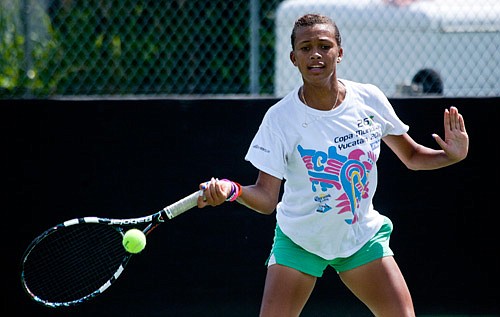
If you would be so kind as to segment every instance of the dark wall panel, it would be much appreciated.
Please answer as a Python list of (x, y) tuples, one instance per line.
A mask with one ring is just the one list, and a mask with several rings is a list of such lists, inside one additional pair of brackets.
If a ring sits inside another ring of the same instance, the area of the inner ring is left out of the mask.
[[(147, 250), (134, 258), (120, 280), (107, 292), (91, 302), (75, 308), (56, 310), (44, 308), (30, 301), (19, 285), (19, 262), (24, 249), (34, 237), (51, 225), (79, 216), (134, 217), (149, 214), (197, 189), (198, 183), (211, 177), (232, 178), (243, 184), (253, 183), (258, 172), (243, 158), (266, 109), (277, 100), (271, 99), (222, 99), (218, 100), (26, 100), (1, 101), (0, 107), (4, 193), (3, 215), (4, 219), (4, 257), (7, 261), (5, 305), (31, 316), (250, 316), (257, 316), (266, 271), (264, 263), (271, 247), (275, 217), (259, 215), (235, 203), (201, 210), (195, 209), (164, 224), (149, 237)], [(398, 114), (410, 127), (410, 133), (416, 141), (436, 148), (431, 133), (443, 134), (443, 109), (455, 104), (463, 114), (471, 141), (469, 157), (461, 163), (442, 170), (416, 172), (407, 170), (385, 146), (379, 162), (380, 182), (375, 202), (377, 208), (393, 220), (395, 227), (391, 244), (413, 294), (417, 313), (424, 314), (433, 312), (500, 314), (496, 293), (488, 285), (498, 278), (500, 265), (495, 220), (499, 210), (495, 202), (499, 182), (497, 132), (500, 98), (480, 99), (391, 99)], [(359, 316), (369, 316), (368, 312), (344, 287), (333, 270), (329, 270), (318, 283), (303, 316), (326, 316), (336, 312)]]

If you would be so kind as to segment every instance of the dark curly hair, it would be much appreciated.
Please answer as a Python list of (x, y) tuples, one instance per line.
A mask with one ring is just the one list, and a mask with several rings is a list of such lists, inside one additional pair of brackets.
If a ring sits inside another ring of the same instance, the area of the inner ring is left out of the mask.
[(298, 28), (305, 27), (309, 27), (318, 24), (327, 24), (333, 26), (335, 33), (335, 38), (338, 46), (341, 47), (341, 36), (338, 28), (335, 22), (330, 18), (326, 16), (319, 14), (305, 14), (296, 20), (291, 34), (291, 41), (292, 49), (295, 49), (295, 44), (296, 32)]

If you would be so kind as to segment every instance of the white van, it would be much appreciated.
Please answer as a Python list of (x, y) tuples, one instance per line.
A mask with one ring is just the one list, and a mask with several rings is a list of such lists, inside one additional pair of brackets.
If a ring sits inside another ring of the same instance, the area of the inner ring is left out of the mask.
[(418, 0), (406, 6), (389, 5), (390, 1), (376, 0), (285, 0), (279, 5), (276, 15), (275, 95), (279, 97), (283, 96), (301, 83), (300, 74), (288, 59), (291, 50), (290, 35), (295, 19), (306, 13), (319, 13), (331, 17), (337, 24), (340, 30), (344, 52), (344, 58), (338, 66), (338, 77), (377, 85), (389, 97), (397, 97), (418, 93), (419, 89), (412, 80), (420, 70), (434, 70), (439, 76), (443, 87), (441, 95), (449, 97), (483, 97), (500, 96), (500, 0)]

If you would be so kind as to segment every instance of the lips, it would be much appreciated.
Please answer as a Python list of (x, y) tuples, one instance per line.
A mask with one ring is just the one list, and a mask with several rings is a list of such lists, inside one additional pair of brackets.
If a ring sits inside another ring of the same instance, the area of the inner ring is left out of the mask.
[(321, 65), (312, 65), (308, 66), (308, 69), (321, 69), (325, 67), (322, 63)]
[(312, 74), (318, 73), (318, 74), (322, 73), (324, 68), (325, 68), (325, 65), (321, 64), (322, 65), (309, 65), (307, 68), (309, 73), (310, 72)]

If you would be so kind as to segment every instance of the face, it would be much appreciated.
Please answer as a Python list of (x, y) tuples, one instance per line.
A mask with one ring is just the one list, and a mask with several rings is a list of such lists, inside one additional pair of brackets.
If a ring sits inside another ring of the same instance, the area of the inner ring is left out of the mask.
[(335, 30), (333, 26), (326, 24), (316, 24), (316, 25), (298, 28), (296, 32), (295, 45), (294, 49), (290, 54), (290, 58), (293, 64), (298, 68), (302, 75), (304, 81), (308, 81), (312, 82), (324, 80), (329, 80), (336, 72), (336, 65), (343, 56), (343, 50), (338, 45), (335, 39)]

